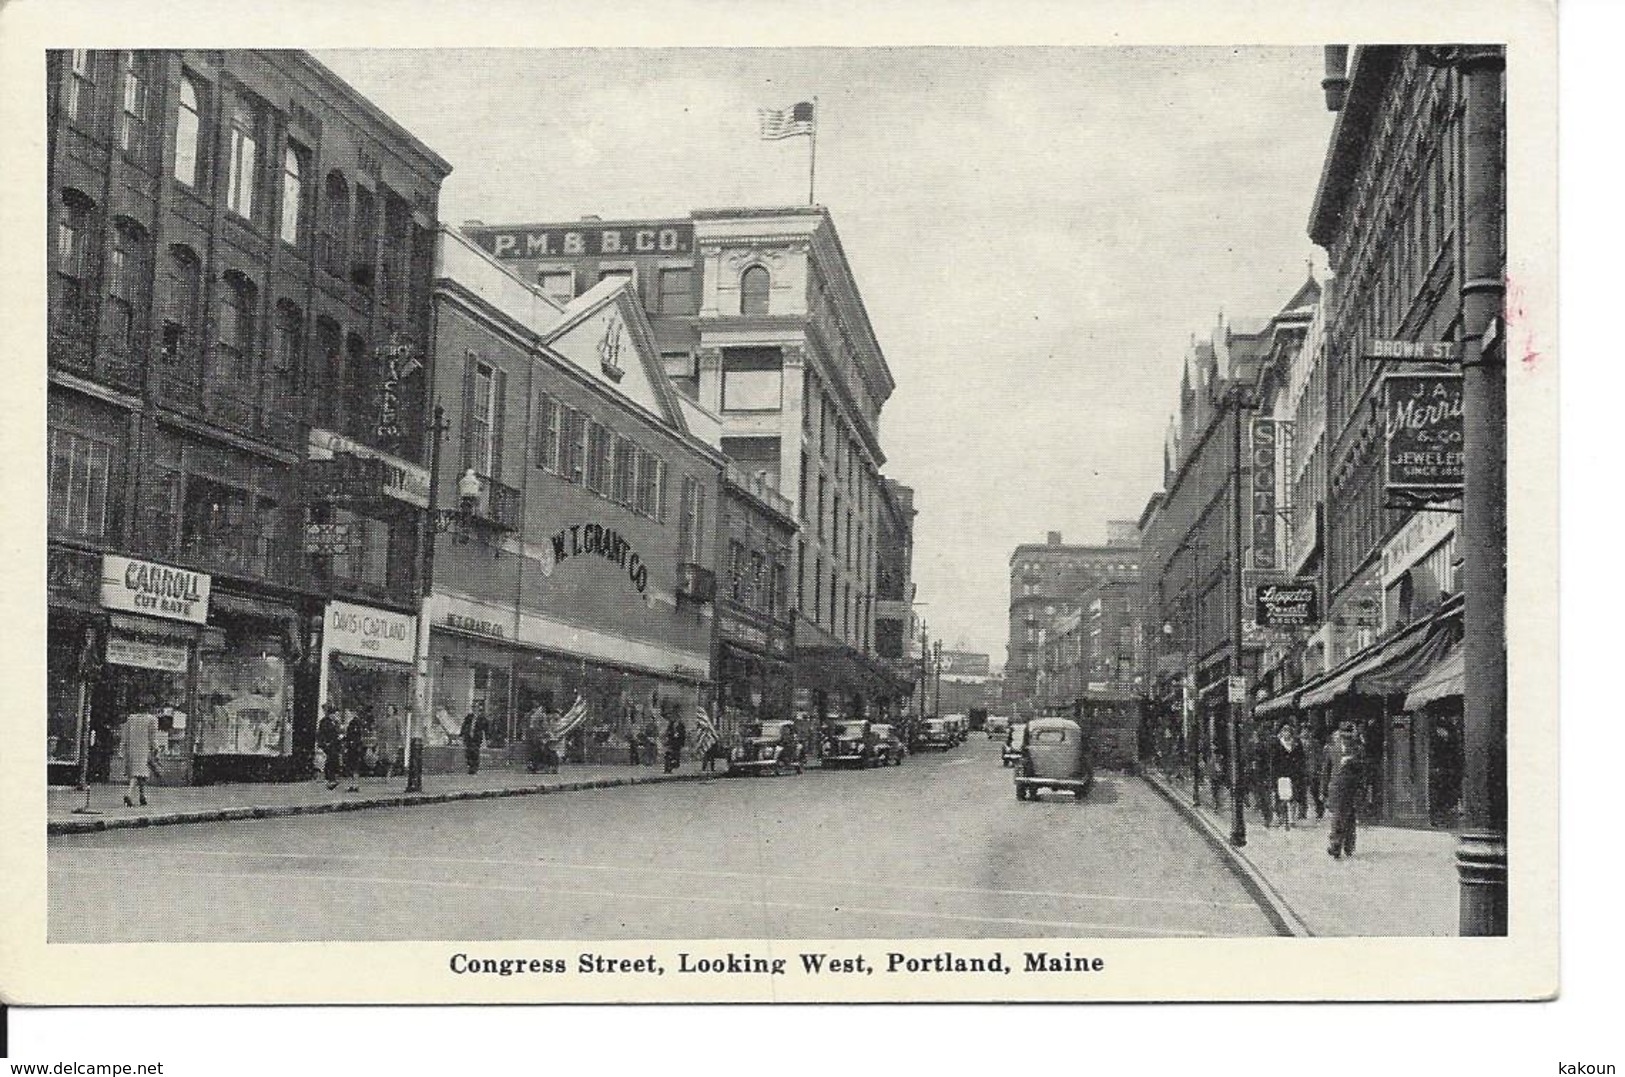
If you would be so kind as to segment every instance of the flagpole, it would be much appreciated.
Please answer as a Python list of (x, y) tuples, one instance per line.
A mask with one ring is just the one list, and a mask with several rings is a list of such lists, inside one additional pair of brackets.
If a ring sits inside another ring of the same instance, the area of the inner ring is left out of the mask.
[(814, 191), (816, 163), (816, 138), (819, 118), (818, 113), (818, 99), (815, 94), (813, 98), (813, 120), (810, 137), (809, 178), (809, 205), (815, 205)]

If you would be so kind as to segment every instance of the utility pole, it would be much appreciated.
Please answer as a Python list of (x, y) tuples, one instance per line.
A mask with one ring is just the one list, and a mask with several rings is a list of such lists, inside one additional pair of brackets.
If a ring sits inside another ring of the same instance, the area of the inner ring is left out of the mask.
[(420, 562), (418, 611), (412, 684), (412, 702), (407, 715), (408, 755), (406, 793), (422, 792), (423, 753), (429, 709), (428, 688), (430, 622), (436, 537), (440, 528), (437, 492), (442, 440), (449, 429), (443, 407), (437, 404), (434, 409), (434, 418), (427, 430), (431, 443), (428, 501), (420, 531)]
[(1231, 674), (1227, 694), (1231, 820), (1230, 844), (1237, 848), (1245, 847), (1247, 841), (1242, 792), (1241, 730), (1247, 716), (1248, 707), (1244, 657), (1243, 612), (1242, 528), (1244, 523), (1242, 467), (1242, 432), (1243, 416), (1249, 408), (1246, 386), (1236, 383), (1230, 389), (1232, 432), (1232, 478), (1231, 489), (1232, 515), (1230, 559), (1231, 563)]

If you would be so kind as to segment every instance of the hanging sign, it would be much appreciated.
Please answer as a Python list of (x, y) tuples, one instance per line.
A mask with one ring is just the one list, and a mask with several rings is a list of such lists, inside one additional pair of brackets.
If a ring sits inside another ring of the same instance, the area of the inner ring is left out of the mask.
[(189, 648), (184, 645), (169, 644), (113, 634), (106, 641), (105, 662), (109, 664), (155, 670), (173, 673), (186, 673), (189, 662)]
[(1391, 374), (1383, 380), (1383, 394), (1387, 450), (1385, 484), (1389, 491), (1427, 491), (1435, 494), (1462, 490), (1464, 473), (1462, 383), (1461, 374)]
[(1252, 500), (1251, 507), (1252, 565), (1258, 569), (1273, 569), (1277, 568), (1276, 537), (1277, 425), (1275, 419), (1255, 418), (1250, 421)]
[(383, 467), (382, 494), (421, 508), (427, 508), (429, 499), (429, 474), (428, 469), (335, 432), (313, 427), (310, 431), (306, 454), (310, 461), (329, 460), (340, 454), (347, 454), (353, 457), (380, 461)]
[(392, 611), (387, 611), (339, 601), (333, 601), (328, 604), (324, 620), (323, 651), (361, 655), (399, 663), (412, 663), (415, 658), (416, 624), (413, 615)]
[(109, 554), (102, 557), (101, 602), (105, 608), (203, 624), (207, 622), (211, 577), (203, 573)]
[(1295, 627), (1318, 623), (1318, 586), (1314, 580), (1294, 580), (1282, 583), (1276, 582), (1260, 584), (1255, 591), (1255, 623), (1261, 627)]

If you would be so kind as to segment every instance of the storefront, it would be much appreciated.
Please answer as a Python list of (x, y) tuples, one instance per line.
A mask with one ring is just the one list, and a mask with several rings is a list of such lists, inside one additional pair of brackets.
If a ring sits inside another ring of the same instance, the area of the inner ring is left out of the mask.
[(791, 626), (725, 603), (718, 610), (718, 655), (716, 665), (717, 697), (721, 721), (719, 726), (725, 739), (735, 736), (742, 723), (794, 717), (794, 674)]
[(384, 722), (392, 706), (403, 719), (409, 712), (416, 641), (416, 615), (334, 600), (326, 604), (321, 635), (319, 697), (321, 711), (330, 704), (337, 708), (341, 730), (356, 716), (371, 726), (370, 737), (376, 738), (369, 747), (393, 755), (401, 748), (392, 741), (406, 732), (389, 728)]

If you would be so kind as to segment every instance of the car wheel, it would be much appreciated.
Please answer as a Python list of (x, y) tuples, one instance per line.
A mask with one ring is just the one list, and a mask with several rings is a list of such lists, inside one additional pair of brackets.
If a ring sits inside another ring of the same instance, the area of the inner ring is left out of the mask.
[(1026, 792), (1023, 786), (1019, 784), (1015, 784), (1015, 793), (1017, 801), (1026, 801)]

